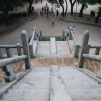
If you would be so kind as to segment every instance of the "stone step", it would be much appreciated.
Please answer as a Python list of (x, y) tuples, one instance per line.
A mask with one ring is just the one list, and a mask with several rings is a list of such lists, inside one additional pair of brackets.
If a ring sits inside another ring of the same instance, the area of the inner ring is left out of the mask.
[(33, 56), (38, 57), (70, 57), (72, 55), (68, 54), (51, 54), (47, 52), (45, 53), (43, 53), (41, 52), (36, 54)]
[(35, 90), (31, 89), (33, 90), (27, 90), (23, 89), (21, 92), (19, 89), (18, 93), (15, 89), (15, 92), (11, 92), (10, 94), (5, 94), (3, 98), (1, 99), (3, 100), (0, 100), (1, 101), (49, 101), (49, 89), (48, 91), (46, 90), (41, 90), (33, 89)]
[(70, 95), (73, 100), (86, 100), (84, 101), (91, 100), (96, 100), (101, 99), (101, 92), (100, 94), (96, 93), (91, 94), (93, 93), (89, 94), (70, 94)]
[(50, 41), (38, 41), (38, 43), (37, 54), (50, 54)]
[(58, 54), (71, 54), (70, 51), (70, 49), (69, 49), (67, 41), (56, 41), (57, 53)]
[(23, 78), (15, 85), (10, 89), (8, 91), (6, 95), (5, 93), (0, 101), (49, 101), (49, 95), (50, 91), (49, 93), (50, 89), (49, 91), (50, 87), (50, 68), (33, 68), (33, 70)]
[(55, 37), (51, 37), (50, 39), (51, 49), (51, 54), (56, 54), (57, 53), (56, 44)]
[(95, 100), (71, 100), (74, 101), (101, 101), (101, 99), (97, 99)]

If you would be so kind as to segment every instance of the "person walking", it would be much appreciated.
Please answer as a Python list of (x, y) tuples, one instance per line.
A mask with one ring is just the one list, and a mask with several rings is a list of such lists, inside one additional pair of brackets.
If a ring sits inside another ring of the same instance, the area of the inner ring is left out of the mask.
[(54, 22), (55, 19), (53, 15), (52, 18), (52, 25), (53, 27), (55, 23)]
[(57, 18), (59, 21), (59, 12), (57, 8), (56, 13)]
[(68, 27), (66, 31), (66, 34), (68, 38), (70, 32), (70, 28)]
[(44, 0), (41, 0), (41, 5), (42, 3), (42, 1)]
[(74, 34), (75, 30), (74, 26), (73, 25), (72, 31)]

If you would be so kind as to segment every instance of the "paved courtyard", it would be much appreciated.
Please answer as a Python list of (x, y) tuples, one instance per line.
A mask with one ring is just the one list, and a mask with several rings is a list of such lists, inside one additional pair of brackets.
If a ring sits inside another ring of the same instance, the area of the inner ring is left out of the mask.
[[(56, 18), (55, 22), (55, 26), (53, 27), (52, 28), (51, 22), (52, 21), (48, 18), (40, 16), (39, 11), (41, 10), (42, 6), (44, 6), (46, 3), (44, 0), (42, 4), (40, 2), (37, 4), (33, 4), (34, 7), (36, 12), (38, 12), (39, 15), (38, 16), (35, 20), (30, 21), (21, 26), (14, 31), (8, 34), (3, 34), (5, 35), (0, 36), (0, 44), (16, 44), (17, 42), (21, 42), (21, 32), (23, 29), (27, 31), (28, 32), (28, 36), (32, 35), (32, 31), (33, 27), (35, 27), (40, 30), (42, 31), (43, 35), (52, 35), (56, 36), (57, 35), (61, 35), (63, 30), (66, 30), (68, 27), (73, 26), (75, 27), (75, 34), (78, 42), (81, 43), (82, 37), (83, 34), (85, 30), (88, 30), (90, 33), (90, 43), (96, 45), (100, 45), (101, 43), (101, 27), (99, 27), (91, 25), (82, 24), (76, 23), (64, 22), (60, 20), (57, 20)], [(89, 12), (93, 7), (93, 9), (97, 9), (98, 6), (89, 6), (89, 8), (83, 13), (89, 13)], [(68, 11), (70, 11), (70, 6), (67, 8), (69, 8)], [(80, 7), (81, 6), (78, 6), (78, 12)], [(61, 9), (58, 10), (61, 12)], [(25, 10), (24, 8), (21, 10)], [(49, 3), (48, 5), (50, 6)]]

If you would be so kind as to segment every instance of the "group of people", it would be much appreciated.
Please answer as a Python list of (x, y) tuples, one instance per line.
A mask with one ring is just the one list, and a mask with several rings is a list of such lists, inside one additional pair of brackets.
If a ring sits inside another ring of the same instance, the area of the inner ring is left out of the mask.
[[(44, 7), (42, 7), (42, 10), (40, 11), (40, 14), (41, 16), (46, 16), (47, 18), (50, 18), (52, 22), (52, 26), (54, 26), (54, 23), (55, 23), (55, 18), (57, 18), (59, 20), (59, 12), (58, 9), (56, 10), (56, 15), (52, 7), (50, 10), (48, 4), (46, 3), (46, 5)], [(55, 17), (56, 16), (56, 17)]]
[(74, 34), (75, 30), (74, 25), (73, 27), (68, 27), (66, 31), (67, 37), (69, 36), (70, 31), (71, 29)]

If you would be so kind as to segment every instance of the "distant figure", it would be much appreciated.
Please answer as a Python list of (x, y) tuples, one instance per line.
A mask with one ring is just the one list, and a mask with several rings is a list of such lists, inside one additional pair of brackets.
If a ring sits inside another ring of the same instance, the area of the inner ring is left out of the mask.
[(46, 9), (48, 6), (46, 1), (46, 3)]
[(54, 21), (55, 19), (53, 15), (51, 21), (52, 19), (52, 26), (54, 26)]
[(42, 0), (41, 0), (41, 4), (42, 4)]
[(74, 26), (73, 25), (72, 31), (74, 34), (75, 30)]
[(57, 19), (59, 19), (59, 15), (58, 8), (56, 12)]
[(70, 28), (68, 27), (66, 31), (67, 37), (68, 37), (70, 32)]

